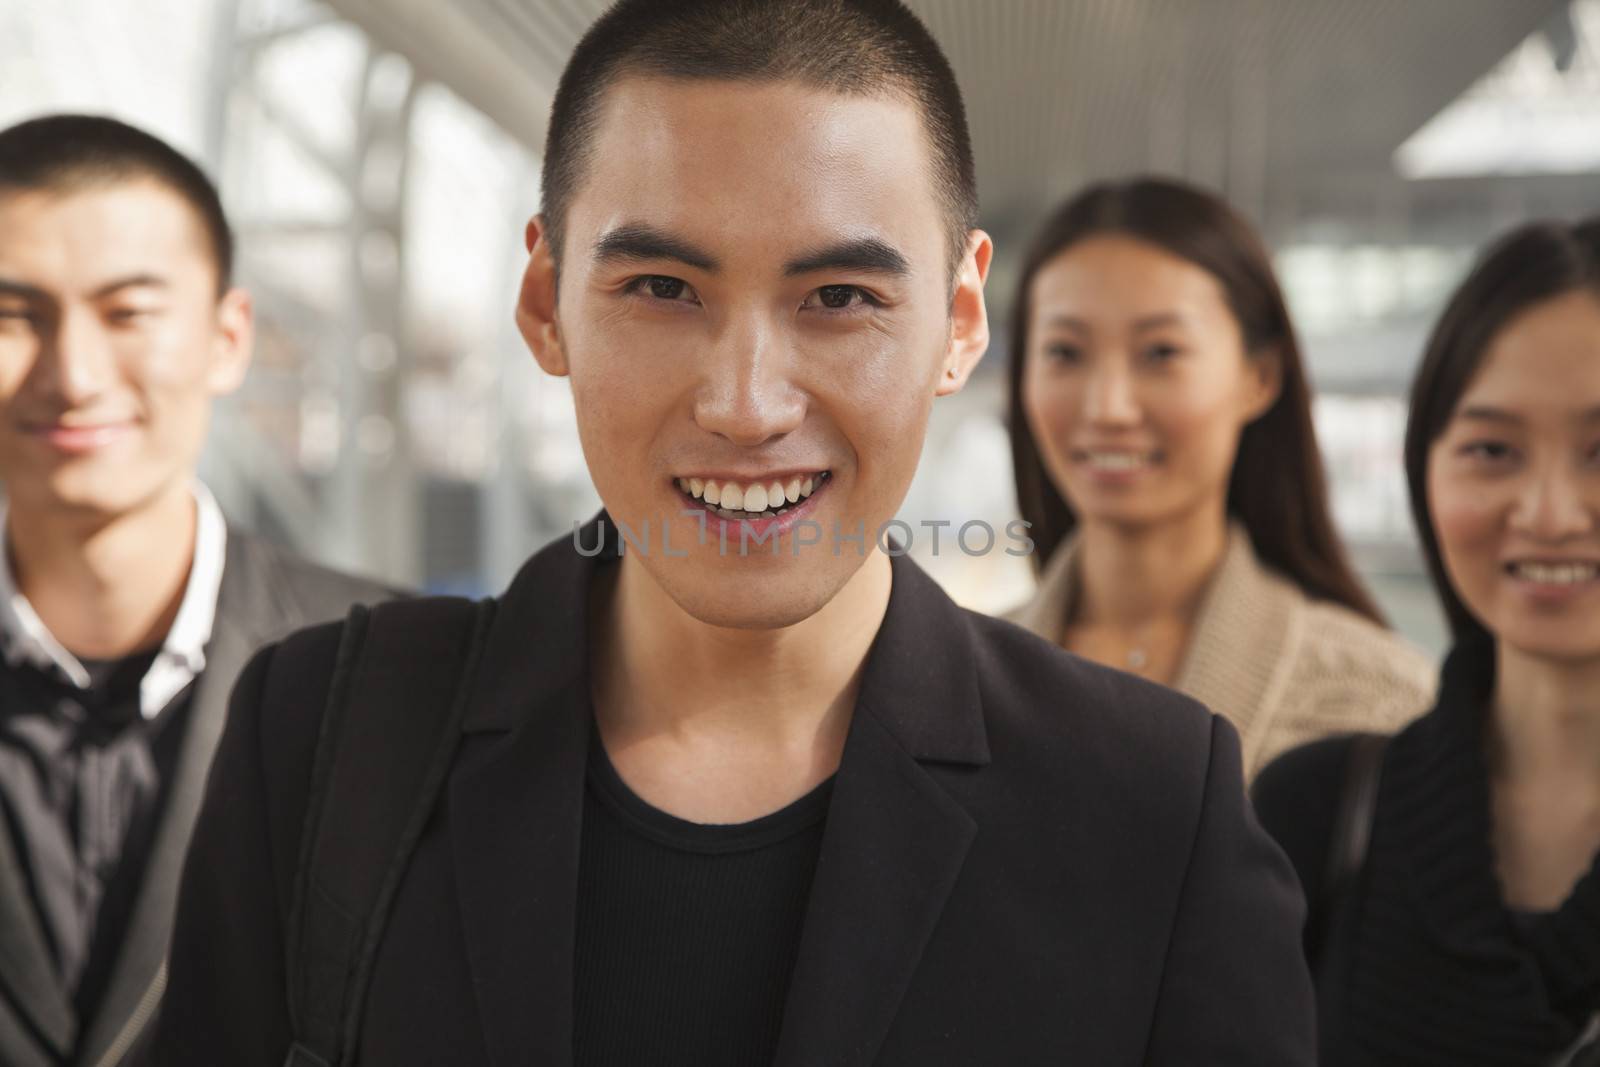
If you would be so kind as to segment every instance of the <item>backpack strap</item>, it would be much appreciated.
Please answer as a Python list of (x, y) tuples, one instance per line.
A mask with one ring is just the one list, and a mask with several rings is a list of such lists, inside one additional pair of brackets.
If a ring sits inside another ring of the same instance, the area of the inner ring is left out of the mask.
[(495, 603), (456, 598), (428, 598), (353, 607), (344, 624), (316, 747), (286, 940), (287, 1000), (294, 1038), (284, 1067), (348, 1067), (353, 1059), (366, 989), (392, 901), (454, 757), (472, 679)]
[(1390, 738), (1379, 734), (1359, 734), (1351, 738), (1339, 802), (1331, 832), (1322, 890), (1310, 944), (1316, 960), (1316, 980), (1322, 1062), (1336, 1062), (1333, 1055), (1342, 1028), (1335, 1021), (1342, 1018), (1343, 992), (1352, 952), (1351, 935), (1356, 919), (1357, 889), (1363, 879), (1369, 850), (1385, 754)]

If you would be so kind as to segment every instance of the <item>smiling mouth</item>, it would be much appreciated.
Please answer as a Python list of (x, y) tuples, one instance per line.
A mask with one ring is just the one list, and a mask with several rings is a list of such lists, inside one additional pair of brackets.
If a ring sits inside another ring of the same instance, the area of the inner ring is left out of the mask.
[(1514, 561), (1505, 564), (1502, 569), (1504, 573), (1519, 580), (1546, 586), (1574, 586), (1600, 579), (1600, 563), (1585, 561)]
[(747, 521), (776, 518), (801, 505), (831, 479), (831, 471), (824, 470), (806, 475), (792, 475), (788, 478), (745, 482), (692, 478), (675, 478), (676, 487), (694, 502), (713, 514), (732, 521)]
[(22, 425), (24, 432), (41, 440), (58, 449), (72, 453), (90, 452), (106, 445), (117, 439), (135, 424), (130, 420), (81, 425), (70, 425), (59, 423), (35, 423)]
[(1076, 449), (1071, 452), (1072, 460), (1098, 472), (1117, 473), (1129, 473), (1147, 469), (1161, 462), (1163, 457), (1160, 450), (1105, 449)]

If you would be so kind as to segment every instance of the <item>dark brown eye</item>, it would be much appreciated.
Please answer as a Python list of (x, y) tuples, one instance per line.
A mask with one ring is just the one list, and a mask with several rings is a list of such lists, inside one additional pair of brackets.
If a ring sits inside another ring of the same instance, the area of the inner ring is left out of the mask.
[(685, 284), (682, 280), (663, 276), (657, 276), (649, 279), (647, 283), (652, 296), (665, 300), (676, 300), (681, 297), (685, 288)]
[(843, 309), (849, 307), (857, 293), (856, 287), (850, 286), (837, 285), (821, 287), (818, 291), (819, 299), (824, 306), (833, 309)]

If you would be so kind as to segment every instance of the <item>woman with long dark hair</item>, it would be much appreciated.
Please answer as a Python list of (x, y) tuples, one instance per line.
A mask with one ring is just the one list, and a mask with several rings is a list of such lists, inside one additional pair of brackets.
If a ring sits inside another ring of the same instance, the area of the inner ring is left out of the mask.
[(1230, 719), (1240, 732), (1247, 775), (1291, 745), (1333, 732), (1395, 727), (1427, 706), (1434, 670), (1422, 654), (1389, 632), (1349, 564), (1331, 522), (1300, 348), (1265, 248), (1246, 222), (1216, 196), (1179, 182), (1148, 178), (1092, 187), (1066, 204), (1045, 224), (1025, 262), (1011, 327), (1010, 410), (1016, 490), (1041, 569), (1038, 593), (1012, 619), (1080, 654), (1176, 687)]
[(1326, 740), (1290, 752), (1267, 768), (1255, 783), (1257, 812), (1294, 861), (1311, 904), (1306, 947), (1318, 977), (1324, 1064), (1568, 1065), (1600, 1062), (1592, 1038), (1600, 1029), (1600, 550), (1600, 218), (1577, 226), (1547, 223), (1522, 227), (1493, 246), (1451, 299), (1432, 336), (1413, 385), (1404, 457), (1414, 517), (1454, 637), (1434, 709), (1394, 737)]

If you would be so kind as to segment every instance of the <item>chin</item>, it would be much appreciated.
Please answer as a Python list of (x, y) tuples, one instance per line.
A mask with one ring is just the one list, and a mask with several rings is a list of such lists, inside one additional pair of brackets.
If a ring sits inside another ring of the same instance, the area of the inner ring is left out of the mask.
[(13, 483), (11, 495), (17, 506), (90, 518), (112, 519), (133, 510), (150, 496), (138, 479), (125, 476), (118, 478), (96, 477), (75, 477), (69, 476), (50, 479), (29, 488)]
[(1579, 627), (1565, 626), (1553, 620), (1545, 624), (1514, 625), (1503, 631), (1496, 631), (1497, 638), (1524, 656), (1570, 667), (1590, 663), (1600, 662), (1600, 633), (1589, 627), (1590, 633)]
[(779, 582), (764, 580), (758, 585), (760, 596), (750, 596), (750, 582), (725, 575), (714, 591), (698, 583), (686, 587), (681, 582), (663, 582), (662, 586), (680, 610), (704, 625), (737, 630), (769, 630), (785, 628), (802, 622), (824, 608), (832, 597), (799, 574), (789, 581)]

